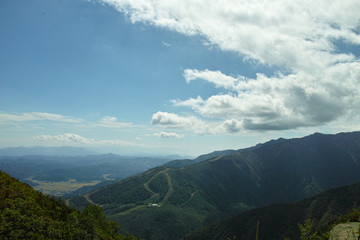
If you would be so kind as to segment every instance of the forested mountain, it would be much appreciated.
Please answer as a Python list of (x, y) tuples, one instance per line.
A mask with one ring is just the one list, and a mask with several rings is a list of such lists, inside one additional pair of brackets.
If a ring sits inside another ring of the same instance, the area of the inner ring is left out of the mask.
[(329, 190), (310, 198), (295, 203), (283, 204), (277, 204), (266, 207), (250, 210), (223, 222), (208, 226), (185, 237), (184, 240), (203, 240), (232, 239), (236, 235), (236, 239), (247, 240), (251, 240), (255, 239), (257, 224), (259, 221), (259, 239), (263, 240), (282, 239), (289, 238), (293, 240), (300, 239), (301, 233), (298, 225), (310, 220), (312, 227), (312, 234), (318, 232), (318, 236), (326, 235), (324, 239), (328, 239), (328, 235), (330, 230), (335, 223), (344, 222), (343, 215), (350, 212), (348, 221), (360, 221), (360, 213), (359, 209), (360, 205), (360, 183), (344, 186), (343, 187)]
[(119, 222), (123, 230), (138, 234), (146, 239), (176, 239), (204, 225), (221, 221), (247, 210), (281, 202), (294, 202), (314, 195), (328, 189), (354, 183), (360, 182), (360, 132), (325, 135), (317, 133), (303, 138), (293, 139), (281, 139), (275, 140), (249, 148), (235, 151), (228, 154), (218, 154), (213, 158), (183, 167), (172, 168), (163, 166), (97, 190), (81, 197), (70, 199), (72, 206), (83, 207), (89, 203), (102, 205), (106, 213), (110, 218)]
[(20, 239), (79, 239), (114, 239), (125, 240), (138, 239), (130, 235), (124, 236), (117, 233), (118, 225), (114, 222), (109, 222), (99, 206), (90, 205), (84, 209), (81, 213), (74, 209), (68, 207), (62, 202), (57, 200), (53, 197), (46, 196), (41, 193), (36, 191), (29, 186), (13, 178), (4, 172), (0, 171), (0, 239), (11, 239), (15, 240)]

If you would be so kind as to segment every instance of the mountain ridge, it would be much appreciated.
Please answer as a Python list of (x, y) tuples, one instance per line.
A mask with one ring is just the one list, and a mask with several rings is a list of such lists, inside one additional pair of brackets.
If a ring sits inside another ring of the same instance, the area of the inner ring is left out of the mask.
[[(87, 195), (94, 203), (104, 206), (104, 211), (114, 220), (118, 221), (125, 230), (139, 235), (147, 239), (171, 239), (178, 238), (204, 225), (220, 221), (250, 209), (261, 207), (280, 202), (294, 202), (312, 196), (325, 190), (353, 183), (360, 182), (360, 132), (352, 132), (333, 135), (313, 134), (302, 138), (273, 140), (253, 147), (233, 151), (231, 154), (221, 154), (210, 159), (186, 166), (176, 168), (160, 167), (97, 190)], [(69, 201), (75, 206), (80, 207), (88, 202), (80, 197)], [(160, 208), (154, 209), (146, 207), (151, 203), (162, 204)], [(149, 222), (153, 223), (156, 219), (159, 223), (158, 229), (154, 229)], [(161, 202), (166, 195), (166, 203)], [(170, 185), (167, 176), (172, 180)], [(172, 238), (167, 235), (170, 231)], [(132, 224), (128, 224), (131, 218)], [(171, 188), (172, 192), (168, 194)]]

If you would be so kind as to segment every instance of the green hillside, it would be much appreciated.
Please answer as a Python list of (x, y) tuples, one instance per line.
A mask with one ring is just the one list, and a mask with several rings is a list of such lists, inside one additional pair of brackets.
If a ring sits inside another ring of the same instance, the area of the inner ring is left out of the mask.
[(360, 221), (360, 211), (359, 207), (360, 199), (360, 183), (330, 190), (307, 199), (291, 204), (278, 204), (267, 207), (251, 210), (241, 214), (226, 221), (208, 226), (185, 237), (184, 240), (211, 240), (224, 239), (236, 237), (236, 239), (249, 240), (255, 239), (257, 222), (259, 222), (259, 240), (285, 239), (289, 238), (293, 240), (300, 239), (301, 234), (298, 225), (300, 223), (304, 223), (309, 219), (312, 226), (311, 234), (318, 236), (310, 239), (328, 239), (328, 235), (333, 226), (338, 223), (353, 221)]
[(48, 197), (36, 191), (29, 186), (13, 178), (4, 172), (0, 171), (0, 239), (80, 239), (105, 239), (103, 240), (120, 239), (125, 240), (138, 239), (130, 235), (124, 236), (117, 233), (118, 225), (114, 222), (108, 221), (100, 207), (93, 205), (87, 206), (81, 213), (73, 209), (68, 207), (62, 202), (52, 197)]
[[(187, 166), (175, 168), (165, 167), (156, 168), (139, 175), (99, 189), (83, 196), (69, 200), (71, 205), (81, 208), (89, 203), (100, 204), (108, 216), (119, 223), (124, 231), (128, 231), (149, 239), (176, 239), (204, 225), (221, 221), (250, 209), (261, 207), (280, 202), (294, 202), (314, 195), (331, 188), (342, 186), (360, 181), (360, 132), (331, 135), (316, 134), (303, 138), (286, 140), (282, 139), (275, 140), (249, 148), (223, 154), (217, 153), (216, 157)], [(151, 207), (155, 202), (157, 207)]]

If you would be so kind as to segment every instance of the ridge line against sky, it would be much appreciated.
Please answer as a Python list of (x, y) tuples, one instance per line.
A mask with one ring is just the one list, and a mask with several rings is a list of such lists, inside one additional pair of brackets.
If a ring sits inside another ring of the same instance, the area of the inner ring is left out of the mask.
[(66, 145), (100, 147), (112, 152), (125, 153), (132, 152), (171, 153), (196, 155), (216, 150), (246, 147), (275, 138), (304, 136), (316, 131), (328, 133), (359, 130), (360, 114), (360, 2), (355, 0), (339, 1), (273, 1), (257, 0), (253, 1), (157, 0), (67, 0), (50, 2), (39, 0), (29, 3), (23, 0), (1, 2), (0, 12), (0, 45), (2, 52), (0, 59), (0, 147), (27, 145), (59, 146)]

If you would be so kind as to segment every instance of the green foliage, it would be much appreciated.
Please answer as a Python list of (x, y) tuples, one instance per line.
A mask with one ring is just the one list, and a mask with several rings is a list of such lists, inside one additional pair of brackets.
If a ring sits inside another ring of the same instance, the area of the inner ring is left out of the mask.
[(77, 208), (81, 210), (84, 209), (88, 204), (87, 200), (83, 197), (82, 196), (79, 196), (75, 197), (69, 200), (72, 207), (73, 206), (80, 206)]
[(157, 198), (161, 199), (164, 197), (167, 192), (169, 187), (167, 181), (166, 177), (164, 173), (160, 173), (153, 178), (149, 184), (149, 188), (154, 192), (158, 194), (159, 194), (159, 197)]
[(132, 211), (125, 215), (112, 215), (111, 220), (118, 221), (121, 227), (120, 232), (123, 228), (130, 232), (136, 232), (136, 234), (141, 236), (142, 239), (153, 240), (170, 240), (177, 239), (189, 232), (192, 231), (201, 226), (202, 219), (195, 213), (173, 205), (169, 205), (161, 207), (150, 207)]
[(151, 178), (152, 174), (142, 174), (137, 177), (133, 177), (117, 183), (101, 188), (101, 191), (96, 191), (91, 194), (91, 198), (95, 203), (103, 205), (110, 204), (117, 204), (121, 205), (134, 203), (148, 199), (152, 195), (144, 188), (144, 183)]
[(333, 222), (324, 227), (323, 228), (323, 232), (320, 232), (314, 231), (312, 222), (308, 219), (303, 223), (305, 224), (299, 224), (299, 228), (301, 233), (301, 240), (325, 240), (329, 239), (330, 235), (330, 231), (334, 228), (333, 227), (339, 224), (350, 222), (360, 222), (360, 209), (358, 208), (354, 208), (345, 214), (340, 216)]
[(300, 224), (298, 225), (300, 230), (300, 239), (303, 240), (314, 240), (318, 239), (316, 231), (314, 234), (313, 230), (312, 232), (313, 228), (311, 221), (308, 219), (302, 224)]
[(344, 215), (342, 215), (338, 218), (336, 222), (337, 224), (341, 223), (352, 222), (360, 222), (360, 208), (355, 208), (353, 209)]
[(20, 182), (5, 173), (0, 171), (0, 239), (80, 239), (123, 240), (138, 239), (130, 235), (124, 236), (117, 233), (118, 225), (114, 222), (108, 221), (100, 207), (88, 205), (82, 212), (69, 208), (62, 202), (52, 197), (46, 196), (36, 191), (27, 185)]

